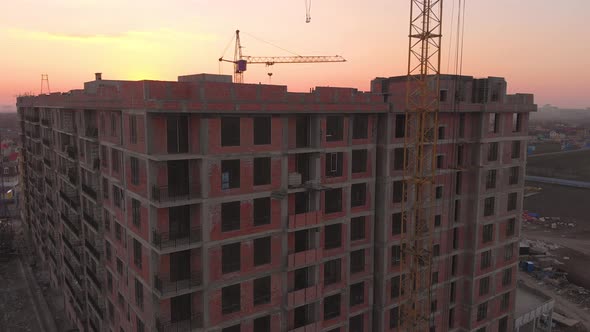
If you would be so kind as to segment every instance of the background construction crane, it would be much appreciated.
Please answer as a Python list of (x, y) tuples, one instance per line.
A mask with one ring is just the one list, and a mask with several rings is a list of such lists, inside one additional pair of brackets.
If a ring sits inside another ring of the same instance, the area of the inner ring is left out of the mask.
[[(345, 62), (346, 60), (342, 57), (337, 55), (335, 56), (303, 56), (299, 55), (287, 56), (251, 56), (243, 55), (242, 51), (242, 47), (240, 39), (240, 31), (236, 29), (235, 38), (235, 43), (234, 56), (233, 60), (224, 59), (223, 56), (219, 58), (219, 62), (229, 62), (234, 64), (234, 83), (243, 83), (243, 74), (247, 69), (248, 64), (263, 64), (267, 66), (271, 66), (275, 64), (283, 63), (316, 63), (339, 62)], [(271, 72), (269, 76), (273, 76)]]
[(441, 52), (442, 8), (443, 0), (410, 0), (411, 7), (410, 14), (406, 107), (406, 136), (404, 144), (404, 182), (403, 193), (405, 197), (413, 197), (402, 208), (402, 224), (409, 229), (402, 231), (402, 270), (407, 276), (401, 286), (406, 297), (400, 305), (403, 317), (401, 331), (427, 331), (430, 326), (430, 318), (433, 235), (437, 137), (439, 102), (439, 87)]

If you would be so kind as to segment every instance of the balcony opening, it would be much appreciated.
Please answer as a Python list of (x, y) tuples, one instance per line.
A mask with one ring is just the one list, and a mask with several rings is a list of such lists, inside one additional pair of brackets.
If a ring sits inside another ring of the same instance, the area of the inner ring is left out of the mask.
[(337, 152), (335, 153), (326, 153), (325, 158), (325, 171), (326, 177), (339, 177), (343, 175), (343, 152)]
[(241, 332), (241, 324), (235, 324), (237, 325), (233, 325), (229, 327), (227, 327), (222, 329), (221, 332)]
[(310, 250), (315, 248), (315, 233), (317, 232), (313, 229), (305, 229), (307, 230), (302, 230), (294, 232), (294, 241), (295, 239), (294, 247), (294, 252), (296, 253), (305, 251)]
[(253, 165), (253, 183), (255, 186), (260, 185), (267, 185), (271, 183), (271, 157), (263, 157), (261, 158), (254, 158)]
[(480, 267), (482, 270), (491, 267), (491, 261), (492, 257), (491, 254), (491, 250), (486, 251), (481, 253)]
[(495, 198), (493, 197), (489, 197), (484, 199), (484, 216), (490, 216), (494, 214), (495, 204)]
[(497, 171), (495, 170), (489, 170), (487, 171), (486, 180), (486, 189), (494, 189), (496, 186), (496, 179)]
[(315, 285), (315, 269), (314, 265), (309, 267), (301, 268), (294, 271), (294, 280), (293, 291), (304, 289)]
[(297, 174), (298, 172), (301, 176), (301, 183), (305, 183), (311, 180), (311, 179), (310, 154), (296, 154), (295, 158)]
[(513, 185), (518, 184), (519, 180), (519, 178), (520, 168), (517, 166), (510, 168), (509, 181), (509, 185)]
[(514, 236), (515, 232), (516, 220), (515, 218), (510, 218), (507, 222), (506, 231), (506, 235), (507, 237), (512, 236)]
[(313, 303), (298, 307), (294, 309), (294, 329), (305, 326), (311, 324), (315, 322), (315, 304)]
[(390, 295), (392, 299), (398, 298), (401, 295), (403, 295), (403, 289), (400, 276), (396, 276), (391, 278), (391, 286)]
[(439, 126), (438, 129), (438, 139), (440, 140), (444, 140), (445, 138), (445, 127), (443, 126)]
[(326, 142), (341, 141), (343, 138), (343, 126), (344, 118), (341, 116), (326, 116)]
[(435, 198), (437, 199), (441, 199), (443, 196), (444, 191), (443, 186), (437, 186), (435, 189)]
[(463, 138), (465, 134), (465, 124), (466, 114), (464, 113), (460, 113), (459, 116), (458, 134), (459, 138)]
[(222, 177), (221, 181), (223, 190), (229, 189), (240, 188), (240, 159), (235, 159), (233, 160), (221, 160)]
[(253, 293), (254, 305), (257, 305), (269, 303), (271, 299), (271, 276), (266, 276), (261, 278), (255, 279), (253, 282)]
[(404, 183), (402, 180), (398, 180), (393, 182), (393, 203), (400, 203), (403, 201), (404, 195)]
[(351, 207), (355, 207), (362, 206), (366, 205), (366, 183), (359, 183), (355, 184), (351, 184)]
[(451, 275), (454, 276), (456, 275), (457, 269), (457, 263), (458, 265), (457, 259), (457, 255), (453, 255), (451, 259)]
[(262, 198), (257, 198), (253, 200), (253, 222), (254, 226), (268, 225), (271, 221), (271, 202), (270, 197), (264, 197)]
[(435, 215), (434, 220), (434, 226), (436, 227), (440, 227), (442, 222), (442, 216), (440, 215)]
[(228, 314), (240, 311), (241, 306), (240, 304), (241, 298), (241, 294), (240, 283), (222, 288), (222, 314)]
[(459, 229), (460, 228), (457, 227), (453, 228), (452, 243), (452, 245), (454, 250), (458, 249), (458, 244), (459, 238), (458, 233)]
[(449, 329), (453, 329), (454, 327), (454, 308), (450, 308), (452, 309), (449, 309), (448, 318), (448, 325)]
[(439, 101), (444, 103), (448, 101), (448, 90), (444, 89), (441, 89), (439, 92)]
[(355, 139), (364, 139), (368, 138), (368, 115), (362, 115), (358, 114), (353, 116), (353, 133), (352, 138)]
[(241, 265), (241, 242), (229, 244), (222, 246), (222, 272), (223, 274), (235, 272), (240, 271)]
[(463, 144), (459, 144), (457, 147), (457, 157), (456, 155), (457, 160), (456, 162), (458, 167), (459, 167), (463, 166), (464, 158), (464, 153), (465, 147)]
[(393, 164), (394, 170), (398, 171), (404, 169), (404, 148), (395, 148), (394, 151), (394, 157)]
[(479, 296), (481, 296), (485, 295), (489, 293), (489, 290), (490, 276), (482, 278), (479, 281)]
[(355, 273), (362, 272), (365, 270), (365, 252), (364, 248), (359, 250), (351, 251), (350, 256), (350, 272), (351, 274)]
[(254, 319), (253, 323), (253, 327), (254, 327), (253, 331), (260, 332), (270, 332), (271, 330), (270, 325), (271, 327), (271, 319), (270, 315), (266, 315), (268, 316), (265, 316)]
[(191, 319), (192, 314), (191, 305), (192, 303), (191, 294), (186, 294), (184, 295), (178, 296), (171, 298), (170, 303), (170, 307), (171, 321), (172, 323), (186, 321)]
[(514, 113), (513, 116), (513, 132), (520, 132), (522, 128), (522, 114), (520, 113)]
[[(507, 332), (508, 330), (508, 317), (504, 317), (500, 319), (498, 327), (498, 332)], [(502, 306), (501, 304), (501, 308), (503, 309), (507, 309), (508, 307), (508, 305)], [(501, 302), (504, 303), (504, 301)]]
[(508, 196), (507, 207), (507, 211), (511, 211), (516, 210), (517, 207), (518, 195), (517, 193), (509, 193)]
[(402, 251), (400, 246), (398, 245), (393, 245), (391, 248), (391, 258), (392, 266), (396, 266), (400, 265), (402, 257)]
[(169, 224), (168, 228), (169, 234), (169, 239), (172, 240), (180, 239), (189, 236), (190, 232), (190, 205), (183, 205), (185, 206), (171, 207), (168, 209), (169, 215)]
[(493, 224), (483, 225), (483, 243), (487, 243), (492, 241), (493, 239)]
[(392, 236), (396, 236), (402, 234), (406, 229), (407, 225), (404, 224), (402, 228), (402, 213), (400, 212), (401, 213), (396, 213), (392, 214)]
[(258, 266), (268, 264), (271, 262), (271, 238), (269, 235), (268, 237), (258, 238), (253, 241), (254, 251), (254, 266)]
[(512, 159), (518, 159), (520, 156), (520, 149), (521, 145), (520, 141), (513, 141), (512, 144), (512, 148), (511, 155)]
[(264, 145), (271, 144), (271, 116), (258, 116), (253, 118), (254, 143), (254, 145)]
[(338, 189), (333, 189), (325, 191), (324, 196), (325, 194), (325, 213), (327, 214), (341, 212), (342, 210), (342, 188), (336, 188)]
[(324, 286), (327, 286), (341, 281), (341, 259), (335, 259), (324, 263)]
[(444, 155), (438, 155), (436, 158), (436, 168), (438, 169), (442, 169), (444, 166)]
[(351, 307), (364, 303), (364, 295), (365, 291), (364, 282), (360, 282), (350, 286), (349, 305)]
[(325, 298), (324, 299), (323, 303), (324, 307), (324, 320), (329, 320), (337, 317), (340, 316), (341, 300), (341, 295), (339, 294), (334, 294), (336, 295), (329, 296)]
[(354, 316), (349, 319), (349, 332), (364, 332), (364, 314), (359, 314), (355, 316)]
[(311, 146), (311, 118), (307, 116), (298, 116), (296, 119), (296, 148), (303, 148)]
[(390, 320), (389, 324), (390, 328), (395, 328), (401, 325), (403, 323), (401, 322), (402, 316), (400, 316), (400, 307), (398, 306), (399, 307), (395, 307), (390, 310)]
[[(174, 161), (167, 161), (168, 183), (168, 197), (171, 198), (184, 197), (188, 197), (189, 193), (189, 165), (187, 160), (178, 160)], [(159, 193), (162, 195), (162, 192)]]
[(142, 246), (140, 242), (135, 239), (133, 239), (133, 257), (134, 265), (140, 269), (141, 269), (142, 265)]
[(367, 150), (352, 150), (352, 173), (363, 173), (367, 171)]
[(140, 184), (139, 183), (139, 162), (138, 158), (132, 157), (130, 157), (131, 180), (131, 184), (136, 185)]
[(167, 119), (167, 153), (188, 153), (189, 142), (188, 139), (188, 117), (184, 116), (169, 116)]
[(489, 114), (488, 131), (490, 133), (497, 133), (498, 131), (499, 118), (499, 114), (495, 113), (491, 113)]
[(342, 243), (342, 224), (338, 223), (338, 224), (329, 225), (325, 226), (324, 231), (324, 249), (332, 249), (341, 247)]
[(462, 182), (463, 172), (460, 172), (460, 171), (456, 173), (456, 177), (455, 190), (456, 195), (460, 195), (462, 191)]
[(130, 139), (130, 143), (135, 144), (137, 143), (137, 115), (130, 115), (129, 118), (129, 123)]
[(240, 201), (236, 201), (232, 202), (221, 203), (221, 231), (224, 232), (239, 230), (240, 228), (240, 205), (241, 205)]
[(350, 231), (350, 241), (355, 241), (365, 239), (366, 236), (365, 217), (363, 216), (359, 217), (357, 217), (351, 218)]
[(189, 249), (185, 251), (175, 252), (170, 254), (170, 281), (173, 282), (179, 281), (186, 280), (190, 279), (191, 269), (191, 253)]
[(401, 138), (405, 137), (406, 118), (405, 114), (397, 114), (395, 118), (395, 138)]
[(240, 117), (221, 117), (221, 146), (225, 147), (228, 146), (240, 146)]
[(499, 143), (497, 142), (493, 142), (488, 144), (488, 154), (487, 156), (488, 162), (497, 161), (498, 159), (498, 155)]

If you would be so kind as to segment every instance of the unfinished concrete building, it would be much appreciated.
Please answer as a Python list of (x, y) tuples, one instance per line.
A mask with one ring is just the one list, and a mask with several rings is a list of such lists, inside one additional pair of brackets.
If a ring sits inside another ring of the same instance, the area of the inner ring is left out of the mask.
[[(372, 94), (348, 88), (317, 88), (309, 93), (291, 93), (284, 86), (233, 84), (230, 77), (217, 75), (180, 76), (178, 82), (105, 80), (99, 75), (80, 90), (17, 99), (22, 131), (25, 180), (22, 216), (38, 252), (49, 268), (53, 286), (64, 290), (65, 306), (73, 325), (81, 331), (351, 331), (399, 331), (399, 306), (403, 301), (399, 214), (403, 159), (399, 158), (404, 135), (403, 101), (405, 94), (404, 77), (374, 80)], [(510, 330), (514, 301), (515, 265), (522, 196), (528, 112), (535, 110), (531, 95), (507, 96), (505, 80), (450, 76), (442, 79), (439, 139), (440, 179), (436, 202), (439, 212), (433, 222), (440, 240), (437, 244), (432, 326), (441, 331)]]
[[(484, 331), (511, 331), (513, 317), (518, 254), (518, 240), (522, 210), (528, 118), (528, 113), (536, 110), (531, 94), (506, 95), (506, 81), (502, 78), (475, 79), (467, 76), (442, 75), (440, 79), (440, 106), (437, 135), (435, 196), (430, 199), (435, 211), (430, 225), (435, 229), (432, 250), (431, 326), (433, 330)], [(390, 107), (390, 113), (381, 116), (377, 152), (377, 181), (375, 221), (375, 289), (384, 289), (375, 293), (374, 310), (374, 331), (394, 331), (400, 324), (400, 307), (403, 303), (405, 287), (415, 287), (406, 279), (400, 263), (403, 259), (401, 207), (411, 205), (403, 195), (404, 167), (403, 163), (405, 131), (406, 76), (387, 78), (378, 78), (372, 81), (372, 92), (381, 94)]]

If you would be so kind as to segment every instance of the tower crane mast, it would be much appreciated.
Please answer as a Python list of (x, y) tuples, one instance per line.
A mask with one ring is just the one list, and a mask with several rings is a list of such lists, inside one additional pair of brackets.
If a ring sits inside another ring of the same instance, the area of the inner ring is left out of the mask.
[(333, 56), (302, 56), (298, 55), (290, 56), (253, 56), (243, 55), (242, 51), (242, 47), (240, 39), (240, 31), (236, 30), (235, 40), (234, 59), (230, 60), (220, 57), (218, 62), (229, 62), (234, 64), (234, 83), (243, 83), (243, 75), (247, 68), (248, 64), (264, 64), (267, 66), (271, 66), (275, 64), (296, 63), (318, 63), (341, 62), (347, 62), (343, 57), (337, 55)]
[(402, 325), (400, 331), (427, 331), (430, 325), (430, 313), (432, 277), (432, 255), (433, 241), (437, 137), (439, 102), (439, 85), (440, 75), (442, 16), (443, 0), (410, 0), (411, 7), (410, 14), (407, 85), (406, 96), (406, 136), (404, 144), (404, 197), (411, 197), (402, 209), (403, 228), (408, 227), (402, 234), (402, 270), (407, 276), (401, 286), (406, 296), (401, 304)]

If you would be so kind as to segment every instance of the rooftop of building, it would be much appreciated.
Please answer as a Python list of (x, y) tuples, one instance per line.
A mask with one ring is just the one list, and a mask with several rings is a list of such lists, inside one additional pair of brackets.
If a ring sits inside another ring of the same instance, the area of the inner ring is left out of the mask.
[[(116, 80), (103, 80), (101, 74), (97, 73), (94, 81), (84, 83), (84, 88), (63, 93), (55, 93), (43, 95), (18, 97), (17, 102), (18, 107), (50, 107), (95, 109), (141, 109), (162, 111), (169, 110), (219, 112), (229, 111), (241, 113), (254, 112), (327, 112), (331, 111), (348, 112), (387, 112), (387, 107), (378, 94), (360, 91), (354, 88), (328, 87), (316, 87), (307, 92), (289, 92), (287, 86), (260, 84), (240, 84), (232, 83), (231, 76), (225, 75), (202, 74), (179, 76), (177, 81), (165, 81), (143, 80), (138, 81)], [(363, 105), (362, 110), (357, 107)]]
[(532, 288), (523, 284), (520, 284), (517, 286), (516, 297), (515, 316), (518, 317), (530, 312), (546, 304), (553, 302), (554, 300), (540, 291)]

